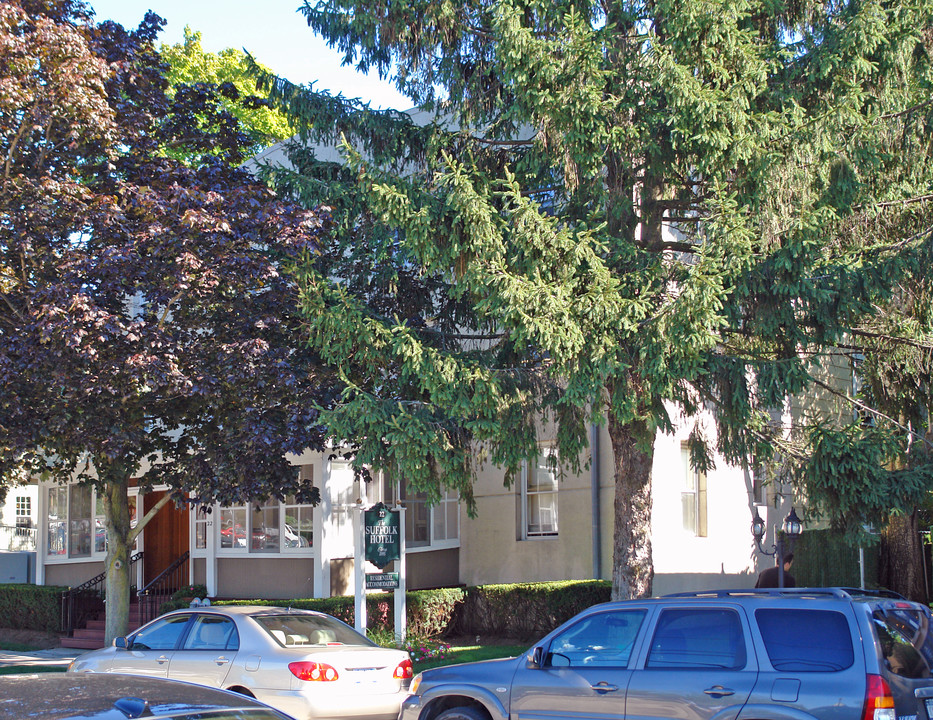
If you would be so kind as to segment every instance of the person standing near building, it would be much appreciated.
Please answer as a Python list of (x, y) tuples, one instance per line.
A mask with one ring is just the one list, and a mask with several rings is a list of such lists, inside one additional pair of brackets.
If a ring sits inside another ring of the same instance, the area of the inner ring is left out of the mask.
[[(763, 570), (759, 575), (754, 588), (775, 588), (782, 587), (780, 584), (780, 574), (778, 564), (774, 565), (776, 566)], [(796, 582), (794, 576), (789, 573), (794, 557), (793, 553), (787, 553), (783, 559), (783, 588), (792, 588), (796, 587)]]

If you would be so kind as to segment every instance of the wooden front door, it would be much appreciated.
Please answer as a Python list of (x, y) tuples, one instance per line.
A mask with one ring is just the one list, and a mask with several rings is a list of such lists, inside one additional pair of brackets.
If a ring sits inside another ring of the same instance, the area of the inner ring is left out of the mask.
[[(144, 550), (144, 584), (148, 583), (164, 570), (183, 553), (189, 549), (189, 521), (187, 508), (177, 509), (171, 500), (149, 522), (143, 530), (145, 539)], [(151, 492), (144, 495), (143, 512), (146, 513), (164, 496), (165, 492)]]

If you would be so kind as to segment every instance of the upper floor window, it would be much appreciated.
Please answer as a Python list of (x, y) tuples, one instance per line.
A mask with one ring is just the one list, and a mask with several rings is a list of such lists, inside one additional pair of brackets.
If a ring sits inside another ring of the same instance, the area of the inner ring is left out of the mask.
[(521, 533), (523, 539), (545, 536), (554, 536), (558, 534), (558, 480), (556, 463), (557, 455), (556, 448), (544, 448), (535, 463), (526, 462), (523, 469), (520, 485), (520, 499)]
[(699, 537), (707, 537), (707, 490), (706, 475), (694, 467), (691, 461), (688, 447), (685, 443), (681, 449), (681, 464), (683, 475), (681, 491), (682, 516), (683, 530)]

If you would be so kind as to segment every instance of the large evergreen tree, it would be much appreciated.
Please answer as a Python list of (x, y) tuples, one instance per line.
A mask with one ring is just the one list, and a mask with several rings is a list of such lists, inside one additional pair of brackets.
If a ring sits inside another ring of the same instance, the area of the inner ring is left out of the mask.
[[(312, 92), (258, 71), (270, 92), (303, 126), (302, 142), (292, 145), (290, 171), (269, 171), (281, 188), (312, 204), (329, 193), (343, 232), (341, 247), (303, 272), (303, 302), (312, 346), (343, 374), (348, 390), (326, 421), (339, 436), (364, 438), (358, 460), (402, 474), (417, 488), (454, 487), (469, 501), (475, 451), (480, 447), (513, 478), (523, 457), (535, 454), (535, 426), (542, 416), (558, 421), (561, 458), (572, 463), (586, 443), (585, 420), (606, 420), (615, 460), (614, 598), (649, 595), (653, 573), (650, 539), (652, 444), (656, 433), (711, 406), (718, 420), (717, 446), (731, 462), (766, 462), (785, 433), (770, 422), (771, 410), (813, 387), (829, 356), (871, 352), (864, 329), (881, 307), (897, 308), (897, 283), (910, 285), (930, 267), (933, 5), (929, 0), (841, 0), (832, 2), (499, 0), (391, 3), (368, 0), (321, 0), (302, 7), (310, 26), (359, 67), (390, 75), (420, 110), (436, 114), (434, 124)], [(880, 507), (910, 507), (929, 484), (929, 463), (894, 470), (891, 462), (915, 435), (800, 417), (799, 444), (782, 443), (784, 467), (809, 488), (810, 501), (849, 528)], [(840, 506), (834, 484), (856, 488), (867, 476), (883, 480), (854, 512)], [(349, 146), (348, 168), (319, 161), (312, 148), (344, 136)], [(699, 428), (693, 435), (694, 462), (708, 467), (708, 445)], [(925, 328), (912, 327), (923, 347)]]
[[(304, 255), (319, 251), (327, 217), (282, 202), (237, 165), (247, 144), (234, 119), (222, 107), (216, 86), (176, 86), (171, 96), (154, 40), (163, 21), (150, 13), (133, 33), (112, 22), (93, 25), (83, 3), (69, 0), (12, 0), (0, 4), (0, 465), (3, 483), (39, 479), (93, 483), (105, 509), (107, 540), (107, 639), (126, 632), (129, 600), (129, 551), (145, 524), (168, 501), (204, 505), (291, 494), (316, 502), (316, 490), (301, 481), (285, 454), (323, 445), (315, 408), (323, 402), (314, 355), (298, 340), (297, 288), (284, 270)], [(161, 484), (170, 490), (137, 525), (130, 522), (127, 494), (133, 483), (144, 493)]]

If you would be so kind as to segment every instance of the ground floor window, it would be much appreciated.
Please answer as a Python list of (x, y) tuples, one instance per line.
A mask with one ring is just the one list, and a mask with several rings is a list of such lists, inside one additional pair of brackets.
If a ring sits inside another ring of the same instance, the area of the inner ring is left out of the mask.
[[(74, 484), (66, 486), (54, 486), (47, 488), (47, 536), (46, 547), (48, 556), (64, 558), (85, 558), (102, 556), (107, 552), (106, 519), (102, 497), (89, 485)], [(131, 527), (136, 525), (136, 495), (128, 495), (128, 502)]]
[(428, 504), (427, 493), (414, 491), (404, 479), (397, 481), (391, 480), (386, 473), (376, 483), (368, 500), (372, 502), (382, 502), (391, 507), (397, 504), (405, 507), (405, 534), (406, 548), (455, 547), (459, 540), (459, 527), (460, 505), (457, 493), (449, 490), (442, 491), (440, 500), (433, 504)]
[[(313, 506), (298, 503), (294, 496), (287, 496), (284, 503), (274, 499), (261, 501), (256, 504), (220, 508), (217, 512), (220, 520), (220, 548), (225, 551), (251, 553), (280, 553), (309, 548), (313, 545)], [(198, 548), (205, 547), (209, 523), (207, 516), (202, 513), (195, 517), (195, 541)]]
[(536, 462), (525, 462), (519, 487), (520, 494), (521, 538), (526, 539), (538, 537), (556, 536), (558, 532), (558, 489), (557, 456), (556, 448), (544, 447)]

